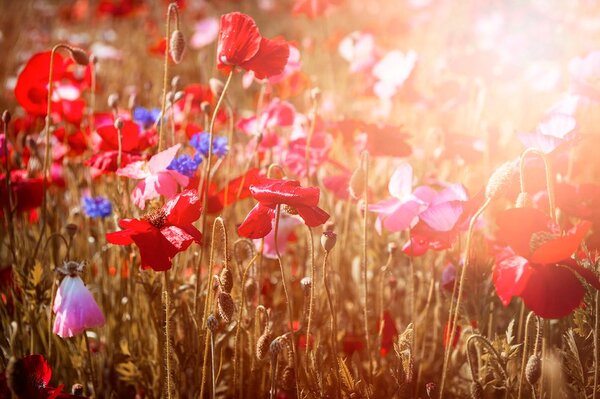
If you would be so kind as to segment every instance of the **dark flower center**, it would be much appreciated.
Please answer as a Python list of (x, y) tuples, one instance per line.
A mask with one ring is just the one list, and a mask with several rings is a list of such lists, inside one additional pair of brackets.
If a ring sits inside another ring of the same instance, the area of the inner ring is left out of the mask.
[(287, 214), (292, 215), (298, 215), (298, 210), (290, 205), (284, 204), (283, 207), (283, 209)]
[(540, 232), (533, 233), (530, 239), (529, 246), (531, 253), (535, 252), (538, 248), (547, 242), (557, 238), (557, 236), (549, 232), (545, 231), (538, 231)]
[(147, 213), (143, 218), (145, 220), (153, 226), (159, 229), (163, 227), (165, 225), (167, 217), (166, 213), (162, 208), (158, 208)]

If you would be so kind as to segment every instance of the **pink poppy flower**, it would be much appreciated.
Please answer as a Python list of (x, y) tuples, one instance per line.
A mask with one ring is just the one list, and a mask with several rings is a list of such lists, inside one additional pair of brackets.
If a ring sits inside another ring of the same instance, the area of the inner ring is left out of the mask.
[(415, 51), (411, 50), (405, 53), (398, 50), (394, 50), (385, 55), (373, 68), (372, 74), (377, 80), (373, 89), (375, 94), (381, 99), (387, 100), (394, 96), (407, 80), (415, 68), (417, 60), (417, 55)]
[(376, 61), (375, 54), (376, 48), (374, 35), (368, 32), (354, 31), (345, 37), (340, 43), (338, 47), (338, 51), (342, 58), (350, 64), (350, 72), (355, 73), (365, 71), (372, 67)]
[(83, 332), (87, 329), (102, 326), (105, 322), (104, 316), (90, 292), (86, 287), (78, 274), (83, 270), (83, 264), (71, 261), (64, 264), (58, 271), (66, 275), (59, 287), (54, 302), (53, 310), (56, 314), (56, 316), (53, 328), (53, 332), (62, 338), (70, 338)]
[(389, 182), (388, 187), (389, 192), (392, 196), (392, 198), (375, 203), (369, 206), (369, 210), (378, 214), (376, 225), (376, 230), (381, 234), (382, 227), (391, 232), (397, 232), (411, 228), (418, 222), (418, 215), (425, 210), (436, 194), (436, 191), (426, 186), (417, 187), (413, 192), (412, 188), (413, 176), (413, 171), (412, 167), (409, 163), (403, 162), (395, 170)]
[(576, 120), (573, 116), (561, 114), (551, 114), (546, 117), (536, 128), (534, 132), (528, 133), (520, 133), (518, 136), (520, 141), (528, 148), (535, 148), (540, 150), (547, 154), (551, 153), (562, 144), (574, 138), (576, 131)]
[(175, 196), (178, 190), (178, 185), (185, 187), (188, 184), (189, 178), (175, 171), (167, 169), (181, 145), (177, 144), (155, 155), (148, 161), (139, 161), (131, 163), (116, 171), (117, 175), (141, 180), (132, 192), (131, 196), (134, 203), (141, 209), (145, 209), (145, 202), (150, 199), (156, 198), (162, 195), (166, 198), (169, 199)]
[(190, 46), (195, 49), (199, 49), (204, 47), (210, 44), (216, 40), (219, 30), (219, 22), (215, 17), (210, 17), (201, 20), (197, 22), (194, 28), (195, 31), (190, 40)]
[(600, 51), (594, 51), (583, 57), (576, 58), (570, 62), (569, 66), (570, 78), (571, 76), (570, 87), (571, 91), (575, 94), (586, 98), (595, 102), (600, 102), (600, 89), (599, 80), (600, 74), (599, 70), (600, 66)]

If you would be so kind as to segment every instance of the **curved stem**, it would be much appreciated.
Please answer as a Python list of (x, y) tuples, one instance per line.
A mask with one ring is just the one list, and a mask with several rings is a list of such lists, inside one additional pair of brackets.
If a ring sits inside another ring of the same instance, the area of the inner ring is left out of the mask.
[(472, 217), (470, 221), (467, 233), (467, 239), (466, 243), (464, 264), (458, 282), (458, 290), (456, 298), (456, 302), (454, 308), (454, 315), (452, 318), (452, 308), (449, 317), (449, 331), (450, 329), (448, 344), (446, 348), (439, 393), (440, 399), (443, 398), (445, 381), (446, 380), (448, 365), (453, 346), (452, 344), (455, 338), (463, 293), (466, 271), (470, 264), (470, 255), (472, 243), (473, 230), (476, 222), (479, 217), (491, 202), (491, 198), (487, 198), (483, 204)]
[(306, 360), (308, 365), (308, 357), (310, 346), (310, 337), (311, 327), (312, 315), (314, 300), (316, 269), (314, 258), (314, 247), (312, 230), (308, 225), (307, 227), (309, 233), (310, 251), (310, 255), (309, 259), (310, 261), (311, 277), (310, 275), (311, 280), (310, 293), (307, 324), (306, 337), (307, 342), (305, 350)]
[(371, 355), (371, 348), (369, 335), (368, 304), (368, 267), (367, 252), (368, 230), (368, 187), (369, 155), (365, 150), (362, 155), (362, 167), (364, 171), (364, 193), (363, 228), (362, 257), (362, 265), (364, 300), (363, 312), (365, 336), (367, 353), (369, 368), (369, 378), (372, 378), (373, 374), (373, 367)]
[[(529, 312), (526, 321), (524, 335), (524, 341), (523, 352), (521, 362), (521, 369), (519, 379), (518, 394), (517, 398), (521, 399), (522, 395), (523, 381), (525, 378), (525, 372), (529, 342), (529, 328), (531, 320), (534, 316), (537, 324), (538, 334), (536, 334), (536, 342), (537, 340), (537, 336), (539, 333), (540, 326), (539, 318), (536, 317), (533, 312)], [(536, 343), (536, 350), (537, 348), (537, 341)]]
[(550, 160), (546, 154), (539, 150), (534, 148), (527, 148), (522, 154), (520, 158), (520, 178), (521, 192), (525, 192), (525, 160), (530, 154), (539, 156), (544, 163), (547, 191), (549, 204), (550, 216), (555, 223), (558, 223), (556, 211), (554, 184), (554, 177), (551, 166)]

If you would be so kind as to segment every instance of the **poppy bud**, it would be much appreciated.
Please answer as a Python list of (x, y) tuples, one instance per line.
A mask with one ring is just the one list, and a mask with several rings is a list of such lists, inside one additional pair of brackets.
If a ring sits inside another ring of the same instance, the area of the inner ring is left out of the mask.
[(207, 319), (207, 327), (212, 334), (214, 334), (216, 331), (219, 325), (219, 321), (218, 320), (213, 314), (210, 314)]
[(78, 383), (74, 384), (73, 383), (71, 390), (72, 395), (79, 396), (83, 396), (84, 392), (84, 387), (82, 384)]
[(5, 125), (6, 125), (10, 122), (11, 118), (11, 113), (7, 110), (5, 110), (2, 115), (2, 120)]
[(244, 289), (245, 289), (245, 295), (248, 300), (251, 301), (255, 298), (257, 291), (256, 283), (253, 279), (249, 278), (246, 282)]
[(185, 38), (182, 32), (177, 29), (172, 32), (170, 40), (170, 53), (171, 57), (176, 64), (178, 64), (181, 62), (186, 46)]
[(119, 130), (123, 129), (124, 124), (123, 120), (119, 117), (117, 117), (114, 122), (114, 127)]
[(69, 48), (71, 57), (76, 63), (82, 66), (86, 66), (88, 65), (90, 60), (89, 59), (88, 55), (82, 49), (78, 48)]
[(288, 391), (292, 390), (295, 386), (295, 371), (293, 367), (291, 366), (286, 366), (283, 371), (280, 378), (280, 384), (281, 388), (287, 391)]
[(272, 356), (277, 356), (283, 349), (283, 338), (279, 337), (277, 337), (270, 343), (269, 350)]
[(78, 230), (78, 226), (76, 224), (70, 223), (65, 226), (65, 229), (70, 239), (71, 239), (74, 237)]
[(349, 190), (350, 194), (354, 199), (358, 199), (365, 191), (365, 173), (362, 167), (358, 167), (353, 173), (350, 179), (349, 186)]
[(220, 292), (218, 296), (217, 301), (219, 315), (224, 322), (227, 323), (231, 322), (234, 313), (235, 307), (234, 302), (230, 294), (225, 292)]
[(132, 109), (136, 107), (137, 105), (137, 95), (136, 93), (132, 93), (129, 97), (128, 104), (129, 109)]
[(178, 91), (176, 90), (180, 87), (181, 81), (181, 76), (177, 75), (171, 79), (171, 85), (172, 91)]
[(228, 268), (223, 268), (223, 269), (220, 274), (219, 278), (220, 286), (221, 284), (221, 289), (225, 292), (230, 293), (233, 287), (233, 275), (230, 269)]
[(327, 252), (331, 251), (334, 247), (336, 243), (337, 238), (337, 234), (335, 232), (331, 231), (326, 231), (322, 233), (321, 240), (321, 244), (324, 250)]
[(201, 101), (200, 107), (201, 111), (205, 114), (209, 114), (210, 110), (210, 105), (207, 101), (203, 101), (202, 103)]
[(484, 392), (483, 388), (479, 382), (475, 381), (474, 380), (471, 384), (470, 388), (471, 398), (474, 399), (483, 399), (484, 397)]
[(517, 173), (517, 168), (513, 162), (506, 162), (497, 168), (492, 174), (488, 181), (485, 192), (486, 197), (492, 199), (498, 198), (505, 194), (518, 176)]
[(215, 97), (220, 97), (224, 89), (224, 83), (220, 80), (216, 78), (211, 78), (209, 81), (209, 86), (212, 93)]
[(321, 90), (317, 87), (314, 87), (310, 92), (311, 99), (316, 102), (320, 101), (322, 94)]
[(520, 208), (533, 207), (533, 201), (531, 195), (527, 192), (520, 192), (515, 202), (515, 207)]
[(428, 396), (428, 398), (433, 399), (435, 396), (437, 388), (435, 383), (431, 382), (430, 382), (426, 384), (426, 392)]
[(531, 355), (528, 360), (526, 367), (525, 372), (526, 379), (530, 385), (536, 384), (539, 379), (541, 375), (542, 370), (541, 363), (541, 358), (537, 355)]
[(113, 93), (109, 95), (107, 100), (108, 106), (112, 109), (116, 109), (118, 105), (119, 100), (119, 96), (117, 93)]
[(272, 337), (270, 333), (267, 329), (258, 339), (256, 345), (256, 356), (258, 360), (263, 360), (266, 358), (271, 342)]
[(393, 242), (389, 242), (387, 245), (387, 253), (391, 255), (395, 253), (398, 247), (398, 245), (397, 244)]
[(173, 103), (176, 103), (181, 100), (185, 97), (185, 93), (182, 91), (176, 91), (173, 97)]
[(308, 276), (301, 279), (300, 282), (301, 287), (305, 296), (309, 296), (311, 287), (312, 283), (312, 279)]
[(323, 226), (323, 230), (326, 231), (333, 231), (335, 227), (335, 222), (331, 221), (327, 221)]

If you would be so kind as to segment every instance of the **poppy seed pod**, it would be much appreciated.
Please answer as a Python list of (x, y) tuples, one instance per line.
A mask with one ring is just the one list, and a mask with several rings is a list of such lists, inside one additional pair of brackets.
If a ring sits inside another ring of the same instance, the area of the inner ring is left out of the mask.
[(335, 232), (331, 231), (326, 231), (322, 233), (321, 240), (321, 244), (324, 250), (327, 252), (331, 251), (334, 247), (336, 243), (337, 238), (337, 234)]
[(310, 290), (312, 285), (312, 281), (311, 277), (307, 277), (309, 276), (305, 277), (304, 277), (300, 280), (300, 284), (302, 289), (305, 296), (307, 296), (310, 294)]
[(87, 54), (82, 49), (78, 48), (69, 48), (70, 54), (73, 60), (78, 64), (82, 66), (86, 66), (89, 64), (90, 60)]
[(219, 276), (219, 279), (222, 290), (228, 293), (230, 293), (233, 287), (233, 275), (230, 269), (228, 268), (223, 268)]
[(488, 181), (485, 192), (486, 197), (490, 199), (497, 199), (506, 193), (518, 177), (517, 168), (513, 162), (506, 162), (498, 167), (492, 174)]
[(229, 293), (224, 292), (220, 292), (218, 296), (217, 301), (219, 315), (224, 322), (227, 323), (231, 322), (235, 309), (234, 301)]
[(263, 360), (266, 358), (267, 354), (268, 353), (272, 338), (270, 333), (267, 329), (258, 339), (256, 345), (256, 356), (258, 360)]
[(181, 62), (186, 46), (185, 38), (183, 34), (180, 30), (174, 30), (171, 35), (170, 42), (170, 53), (171, 57), (176, 64), (178, 64)]
[(10, 122), (11, 118), (11, 113), (7, 110), (5, 110), (2, 115), (2, 120), (5, 125), (6, 125)]
[(117, 117), (114, 122), (114, 127), (119, 130), (123, 129), (124, 125), (122, 118), (118, 117)]
[(201, 111), (205, 114), (209, 114), (210, 110), (210, 106), (209, 102), (205, 101), (203, 101), (202, 103), (201, 101), (200, 107)]
[(541, 375), (542, 370), (541, 363), (541, 358), (537, 355), (531, 355), (528, 360), (526, 367), (525, 372), (526, 379), (530, 385), (536, 384), (539, 379)]
[(353, 173), (350, 179), (349, 186), (349, 191), (351, 196), (355, 199), (357, 199), (361, 197), (365, 190), (365, 173), (362, 167), (358, 167)]
[(215, 333), (219, 325), (218, 319), (212, 314), (210, 314), (207, 319), (207, 327), (211, 333)]

